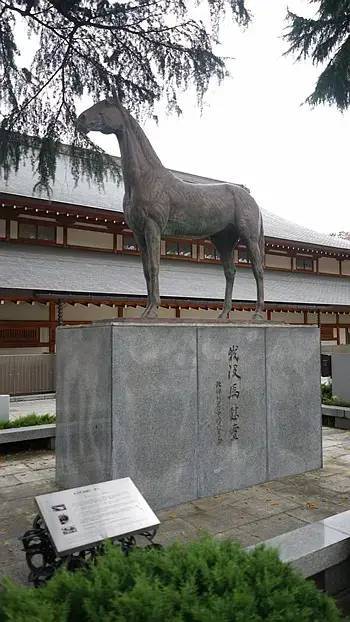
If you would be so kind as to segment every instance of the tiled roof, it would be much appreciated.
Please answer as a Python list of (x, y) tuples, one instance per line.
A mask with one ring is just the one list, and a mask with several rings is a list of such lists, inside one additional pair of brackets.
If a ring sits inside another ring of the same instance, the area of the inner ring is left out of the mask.
[[(84, 178), (76, 186), (71, 173), (68, 155), (62, 154), (58, 156), (55, 182), (52, 186), (52, 194), (50, 199), (72, 205), (77, 205), (115, 211), (122, 212), (123, 184), (117, 184), (110, 180), (105, 181), (103, 190), (94, 185), (90, 184)], [(263, 209), (265, 235), (270, 238), (274, 238), (300, 243), (339, 249), (350, 249), (350, 241), (320, 233), (304, 227)], [(20, 161), (18, 172), (11, 172), (7, 183), (0, 179), (0, 192), (28, 197), (32, 197), (34, 183), (31, 165), (29, 161)], [(216, 180), (181, 172), (172, 171), (178, 176), (189, 181), (200, 183), (216, 182)], [(49, 198), (42, 194), (42, 198)]]
[[(2, 242), (0, 246), (1, 289), (30, 290), (45, 292), (67, 292), (78, 294), (95, 294), (135, 296), (145, 296), (145, 285), (140, 258), (136, 256), (127, 256), (76, 250), (10, 244)], [(266, 301), (274, 303), (343, 306), (350, 306), (350, 279), (312, 274), (290, 273), (270, 270), (265, 272)], [(161, 261), (160, 284), (162, 297), (204, 300), (223, 300), (225, 283), (221, 265), (180, 262), (165, 259)], [(238, 268), (234, 291), (234, 300), (243, 302), (256, 301), (256, 289), (252, 271), (247, 268)]]

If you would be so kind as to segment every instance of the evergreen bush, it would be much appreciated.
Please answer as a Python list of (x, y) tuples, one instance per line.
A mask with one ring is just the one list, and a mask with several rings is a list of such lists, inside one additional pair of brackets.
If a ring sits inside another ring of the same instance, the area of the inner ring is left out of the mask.
[(248, 552), (232, 541), (218, 542), (208, 537), (187, 545), (175, 544), (164, 550), (138, 549), (125, 556), (119, 548), (106, 545), (106, 553), (86, 569), (70, 573), (64, 570), (57, 573), (46, 586), (36, 589), (17, 586), (8, 580), (3, 581), (0, 593), (0, 622), (257, 622), (261, 621), (278, 622), (336, 622), (342, 620), (332, 599), (317, 590), (313, 583), (304, 579), (288, 565), (281, 562), (276, 552), (261, 546)]
[(25, 427), (30, 426), (47, 424), (51, 424), (55, 423), (56, 419), (54, 415), (47, 414), (39, 415), (33, 413), (22, 417), (16, 419), (8, 421), (0, 421), (0, 429), (7, 429)]

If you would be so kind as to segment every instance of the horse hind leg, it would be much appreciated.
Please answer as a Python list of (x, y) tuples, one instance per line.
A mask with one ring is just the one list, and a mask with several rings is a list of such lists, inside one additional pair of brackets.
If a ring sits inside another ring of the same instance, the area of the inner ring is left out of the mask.
[(211, 237), (211, 239), (218, 251), (222, 262), (226, 281), (225, 292), (225, 296), (223, 308), (218, 318), (227, 318), (229, 313), (232, 309), (232, 295), (234, 282), (236, 271), (233, 255), (233, 249), (236, 244), (236, 242), (226, 234), (218, 234)]
[(257, 287), (257, 299), (256, 310), (254, 315), (254, 319), (264, 319), (263, 313), (264, 309), (264, 284), (263, 261), (262, 254), (258, 242), (247, 242), (247, 249), (251, 259), (253, 273), (254, 275)]

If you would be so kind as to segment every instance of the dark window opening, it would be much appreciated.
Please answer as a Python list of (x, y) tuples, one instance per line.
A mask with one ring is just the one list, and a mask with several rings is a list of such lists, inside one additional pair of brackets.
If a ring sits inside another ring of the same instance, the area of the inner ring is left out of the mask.
[(192, 246), (191, 242), (184, 241), (180, 241), (166, 240), (166, 255), (173, 256), (192, 257)]
[(123, 236), (123, 248), (124, 250), (133, 251), (137, 251), (138, 249), (137, 245), (133, 236), (131, 235), (129, 236)]
[(45, 225), (33, 223), (23, 222), (19, 222), (18, 234), (20, 239), (35, 240), (39, 240), (46, 241), (55, 242), (56, 238), (56, 230), (55, 226), (51, 225)]
[(171, 241), (167, 240), (166, 243), (166, 255), (173, 256), (179, 255), (178, 254), (178, 243), (175, 241)]
[(205, 259), (208, 259), (215, 260), (219, 259), (219, 256), (213, 244), (212, 244), (208, 242), (204, 244), (204, 255)]
[(313, 260), (311, 257), (297, 256), (296, 259), (296, 265), (297, 269), (304, 270), (313, 271)]

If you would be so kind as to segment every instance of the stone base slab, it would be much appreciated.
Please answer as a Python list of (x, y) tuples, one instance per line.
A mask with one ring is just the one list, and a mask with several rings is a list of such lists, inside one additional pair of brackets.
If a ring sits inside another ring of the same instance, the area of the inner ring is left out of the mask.
[(321, 425), (319, 328), (310, 326), (230, 323), (120, 322), (61, 328), (57, 332), (57, 421), (56, 440), (58, 485), (65, 488), (129, 476), (153, 508), (157, 509), (314, 469), (321, 467)]

